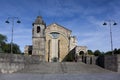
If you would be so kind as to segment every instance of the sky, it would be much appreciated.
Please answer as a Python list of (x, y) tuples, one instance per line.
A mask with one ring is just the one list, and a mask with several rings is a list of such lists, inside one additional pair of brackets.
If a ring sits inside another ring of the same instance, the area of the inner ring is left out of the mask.
[[(37, 16), (42, 16), (42, 17), (44, 21), (48, 25), (54, 23), (60, 24), (61, 25), (71, 30), (72, 30), (72, 35), (76, 36), (77, 40), (77, 44), (80, 46), (87, 46), (88, 48), (89, 49), (94, 51), (97, 50), (103, 51), (105, 52), (111, 50), (110, 45), (110, 27), (109, 23), (111, 23), (112, 31), (113, 41), (113, 47), (118, 49), (119, 48), (120, 48), (120, 6), (120, 0), (0, 0), (0, 34), (3, 34), (7, 36), (8, 40), (7, 42), (9, 43), (12, 41), (11, 40), (12, 18), (9, 19), (10, 23), (8, 24), (5, 23), (8, 17), (18, 17), (21, 22), (21, 24), (18, 24), (16, 23), (17, 19), (14, 19), (14, 31), (13, 38), (14, 38), (13, 42), (19, 45), (22, 52), (24, 51), (25, 44), (26, 45), (32, 45), (32, 24), (35, 20)], [(104, 26), (102, 25), (105, 21), (108, 25)], [(112, 25), (115, 22), (118, 24), (115, 26)], [(111, 20), (111, 22), (108, 21)]]

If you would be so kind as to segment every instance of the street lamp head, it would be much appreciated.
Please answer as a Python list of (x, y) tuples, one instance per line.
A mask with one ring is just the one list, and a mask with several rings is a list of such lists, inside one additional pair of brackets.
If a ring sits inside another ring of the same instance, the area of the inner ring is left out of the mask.
[(103, 25), (107, 25), (108, 24), (104, 22)]
[(11, 23), (7, 20), (7, 21), (4, 22), (10, 24), (8, 23)]
[(113, 25), (117, 25), (116, 21)]
[(19, 21), (18, 19), (17, 23), (21, 23), (20, 19)]

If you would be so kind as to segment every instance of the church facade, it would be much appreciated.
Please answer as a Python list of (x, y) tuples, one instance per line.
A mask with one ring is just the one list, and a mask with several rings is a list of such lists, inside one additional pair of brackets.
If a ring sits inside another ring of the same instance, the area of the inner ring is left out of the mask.
[(61, 62), (65, 60), (65, 59), (68, 55), (69, 54), (74, 54), (73, 58), (74, 57), (77, 55), (82, 55), (79, 53), (83, 52), (85, 56), (86, 54), (87, 56), (87, 47), (85, 46), (77, 46), (76, 36), (72, 36), (72, 31), (56, 23), (51, 24), (47, 26), (46, 25), (41, 16), (38, 16), (34, 22), (33, 21), (32, 37), (32, 45), (25, 46), (25, 48), (24, 53), (27, 54), (33, 55), (37, 55), (42, 57), (41, 59), (42, 61), (51, 62), (56, 62), (54, 61)]

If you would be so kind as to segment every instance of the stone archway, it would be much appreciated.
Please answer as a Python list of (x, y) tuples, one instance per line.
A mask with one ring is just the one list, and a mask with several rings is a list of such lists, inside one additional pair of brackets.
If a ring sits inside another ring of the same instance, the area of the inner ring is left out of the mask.
[(85, 54), (84, 51), (80, 51), (79, 54), (80, 55), (84, 55)]

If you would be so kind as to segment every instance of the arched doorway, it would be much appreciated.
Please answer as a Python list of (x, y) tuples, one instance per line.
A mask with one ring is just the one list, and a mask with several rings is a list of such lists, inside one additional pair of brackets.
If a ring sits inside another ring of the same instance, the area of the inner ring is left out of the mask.
[(86, 57), (84, 55), (84, 51), (80, 51), (79, 54), (80, 57), (81, 55), (81, 61), (84, 62)]
[(79, 54), (80, 55), (84, 55), (84, 51), (80, 51)]

